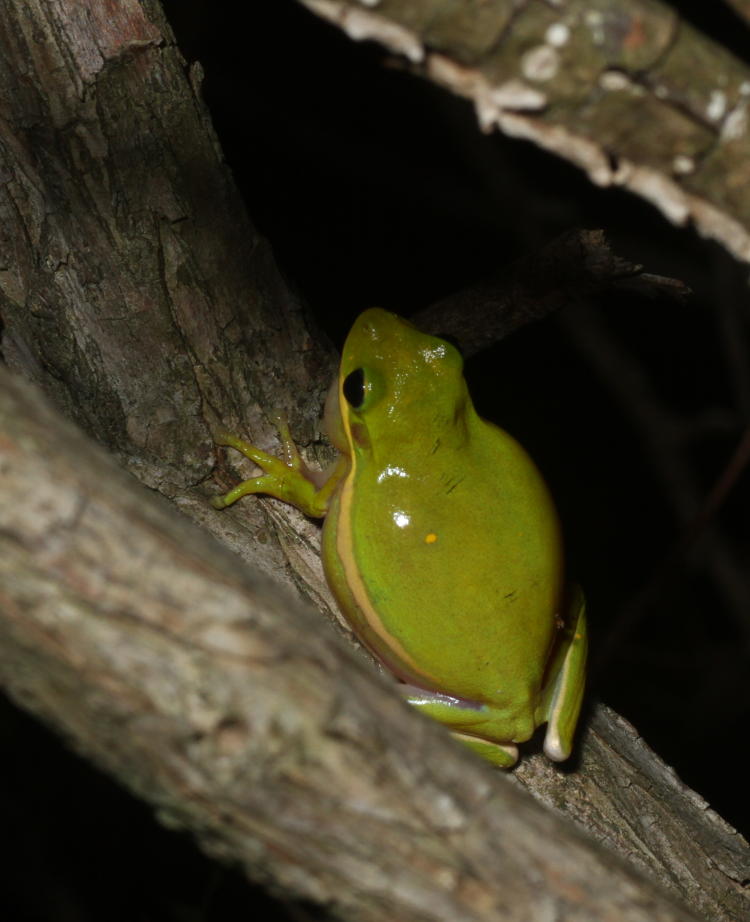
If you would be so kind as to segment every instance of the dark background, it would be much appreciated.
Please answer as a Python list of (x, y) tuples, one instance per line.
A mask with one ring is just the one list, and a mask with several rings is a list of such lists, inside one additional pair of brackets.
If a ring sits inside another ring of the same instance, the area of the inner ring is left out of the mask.
[[(580, 172), (523, 142), (480, 134), (470, 105), (409, 75), (373, 44), (357, 45), (289, 0), (249, 5), (242, 20), (229, 0), (169, 0), (165, 4), (187, 61), (201, 60), (207, 74), (204, 89), (225, 152), (257, 226), (271, 240), (281, 267), (338, 345), (358, 311), (374, 304), (407, 314), (539, 248), (570, 226), (604, 227), (616, 251), (656, 273), (683, 279), (695, 292), (687, 304), (613, 295), (595, 306), (609, 337), (649, 382), (655, 403), (688, 437), (680, 444), (705, 496), (719, 477), (750, 420), (747, 389), (736, 369), (749, 366), (746, 267), (735, 264), (719, 247), (669, 224), (649, 206), (624, 192), (595, 189)], [(747, 524), (750, 483), (745, 472), (708, 528), (701, 527), (687, 552), (680, 547), (688, 524), (675, 515), (648, 443), (627, 406), (628, 384), (596, 369), (556, 317), (528, 327), (468, 364), (467, 374), (481, 412), (514, 433), (533, 453), (553, 488), (564, 520), (571, 563), (589, 598), (594, 668), (590, 692), (630, 719), (653, 748), (722, 815), (746, 833), (750, 825), (746, 788), (745, 733), (750, 716), (747, 687), (750, 622), (750, 576), (731, 600), (711, 564), (718, 535), (734, 568), (749, 572)], [(274, 910), (232, 873), (197, 855), (190, 841), (159, 827), (149, 812), (9, 704), (0, 709), (7, 783), (0, 799), (4, 831), (19, 861), (0, 900), (8, 919), (228, 920), (255, 912), (272, 919)], [(675, 4), (701, 28), (746, 58), (750, 31), (719, 4)], [(282, 918), (307, 918), (307, 908), (277, 909)]]

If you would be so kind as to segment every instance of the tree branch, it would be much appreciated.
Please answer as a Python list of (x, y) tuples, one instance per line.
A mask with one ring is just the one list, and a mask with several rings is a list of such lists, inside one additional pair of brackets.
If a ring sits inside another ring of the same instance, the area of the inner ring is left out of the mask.
[[(3, 527), (0, 533), (0, 671), (4, 685), (17, 702), (65, 732), (77, 748), (154, 805), (169, 823), (191, 828), (211, 854), (240, 861), (250, 875), (330, 905), (348, 919), (523, 920), (549, 913), (584, 920), (694, 920), (620, 858), (596, 844), (454, 743), (442, 728), (412, 711), (389, 685), (303, 609), (141, 488), (70, 425), (59, 420), (31, 388), (1, 371), (0, 404)], [(653, 841), (647, 846), (648, 829), (670, 817), (670, 846), (655, 853), (675, 870), (671, 889), (694, 890), (711, 919), (731, 918), (729, 907), (743, 897), (736, 878), (747, 856), (740, 839), (654, 759), (625, 725), (610, 724), (601, 711), (588, 738), (582, 771), (568, 775), (540, 764), (526, 771), (527, 785), (548, 777), (547, 798), (575, 803), (581, 819), (607, 811), (598, 833), (654, 869)], [(610, 819), (613, 802), (630, 815), (632, 798), (638, 799), (639, 834), (617, 833)], [(711, 877), (721, 877), (722, 906), (711, 899)]]
[(413, 316), (414, 324), (427, 331), (455, 337), (465, 357), (469, 357), (498, 342), (525, 325), (551, 315), (570, 305), (581, 303), (605, 294), (625, 292), (648, 298), (666, 297), (683, 302), (691, 292), (681, 281), (645, 273), (644, 268), (614, 254), (602, 230), (572, 230), (561, 235), (539, 250), (506, 267), (494, 277), (482, 280), (433, 304)]
[(750, 24), (750, 0), (725, 0), (734, 10), (737, 14), (740, 17)]
[(407, 5), (394, 0), (300, 0), (307, 8), (342, 28), (353, 39), (373, 39), (407, 60), (413, 71), (473, 101), (482, 130), (498, 128), (509, 136), (527, 139), (584, 169), (594, 184), (625, 187), (655, 205), (673, 224), (693, 224), (702, 235), (717, 240), (739, 259), (750, 260), (750, 135), (747, 128), (750, 99), (750, 70), (723, 48), (684, 23), (670, 7), (655, 0), (613, 0), (604, 4), (573, 0), (563, 5), (505, 0), (471, 0), (447, 4), (439, 0), (414, 0)]

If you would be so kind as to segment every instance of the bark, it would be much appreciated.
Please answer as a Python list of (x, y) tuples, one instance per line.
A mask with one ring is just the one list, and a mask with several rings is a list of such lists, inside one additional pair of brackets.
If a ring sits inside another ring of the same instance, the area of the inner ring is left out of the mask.
[(597, 185), (625, 187), (655, 205), (675, 225), (693, 224), (700, 234), (717, 240), (739, 259), (750, 260), (750, 133), (747, 129), (750, 100), (750, 68), (687, 24), (668, 6), (655, 0), (572, 0), (564, 4), (509, 0), (411, 0), (299, 0), (309, 9), (339, 26), (353, 39), (374, 39), (408, 61), (415, 72), (473, 101), (481, 127), (488, 132), (496, 127), (510, 136), (525, 138), (581, 167)]
[(572, 305), (588, 303), (589, 299), (606, 294), (627, 293), (649, 298), (664, 297), (684, 302), (690, 293), (689, 287), (678, 280), (646, 273), (643, 267), (616, 255), (611, 249), (603, 232), (595, 230), (574, 230), (563, 234), (538, 251), (513, 263), (491, 278), (483, 279), (433, 304), (413, 316), (415, 324), (426, 331), (455, 338), (464, 356), (469, 357), (492, 345), (522, 327)]
[(748, 23), (750, 23), (750, 0), (727, 0), (727, 1), (737, 14)]
[[(157, 3), (129, 0), (113, 5), (41, 1), (33, 4), (9, 3), (0, 8), (0, 80), (5, 118), (0, 134), (3, 182), (0, 203), (0, 280), (6, 362), (40, 385), (77, 422), (106, 445), (140, 480), (171, 498), (263, 568), (275, 570), (288, 585), (294, 582), (285, 557), (300, 558), (300, 566), (315, 573), (315, 553), (307, 548), (317, 531), (291, 510), (254, 507), (242, 520), (208, 514), (204, 495), (192, 490), (209, 476), (215, 461), (210, 426), (251, 432), (262, 445), (276, 439), (268, 410), (283, 410), (302, 445), (314, 440), (322, 397), (333, 370), (332, 351), (310, 327), (293, 292), (282, 282), (268, 245), (253, 229), (225, 165), (200, 95), (200, 67), (186, 79), (185, 66)], [(287, 545), (285, 556), (267, 535), (278, 531)], [(319, 575), (320, 598), (328, 594)]]
[[(333, 357), (275, 267), (269, 247), (255, 232), (237, 197), (199, 96), (200, 72), (188, 74), (156, 2), (125, 0), (117, 5), (61, 0), (9, 0), (0, 7), (0, 85), (5, 119), (0, 123), (0, 302), (5, 360), (111, 451), (121, 464), (255, 566), (247, 568), (135, 483), (15, 379), (4, 373), (0, 387), (0, 615), (2, 680), (14, 699), (65, 734), (81, 750), (154, 805), (165, 821), (189, 826), (212, 853), (241, 862), (251, 876), (357, 919), (522, 919), (555, 913), (572, 918), (690, 919), (631, 869), (452, 744), (441, 729), (410, 711), (288, 591), (328, 604), (316, 554), (317, 530), (292, 510), (269, 501), (246, 503), (219, 516), (207, 504), (214, 461), (210, 429), (220, 422), (275, 450), (270, 411), (283, 408), (299, 441), (321, 452), (316, 420)], [(747, 912), (748, 851), (745, 843), (675, 778), (618, 717), (599, 707), (584, 737), (579, 771), (559, 772), (539, 757), (528, 758), (514, 777), (544, 801), (632, 859), (706, 919), (739, 919)], [(560, 272), (538, 273), (531, 287), (516, 271), (505, 301), (526, 319), (595, 284), (661, 284), (624, 267), (595, 240), (577, 238), (581, 277), (560, 295)], [(498, 298), (494, 281), (479, 292), (484, 305)], [(610, 266), (592, 281), (590, 255)]]
[[(329, 906), (343, 919), (520, 920), (544, 917), (686, 922), (695, 918), (624, 861), (451, 741), (441, 728), (411, 710), (387, 683), (302, 607), (147, 492), (39, 399), (38, 394), (3, 370), (0, 403), (2, 486), (0, 669), (5, 686), (18, 702), (64, 732), (82, 751), (154, 805), (167, 823), (190, 827), (213, 855), (240, 861), (251, 876)], [(601, 709), (593, 720), (578, 773), (566, 774), (532, 759), (520, 777), (552, 804), (596, 829), (600, 837), (653, 871), (664, 860), (674, 875), (671, 888), (693, 897), (708, 919), (730, 918), (744, 897), (735, 879), (748, 855), (740, 840), (641, 745), (630, 730)]]

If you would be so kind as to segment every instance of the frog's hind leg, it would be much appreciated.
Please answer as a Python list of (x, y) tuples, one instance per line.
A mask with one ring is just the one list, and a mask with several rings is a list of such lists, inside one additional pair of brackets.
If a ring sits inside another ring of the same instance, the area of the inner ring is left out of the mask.
[[(512, 767), (518, 759), (518, 748), (510, 741), (511, 735), (510, 724), (508, 728), (508, 742), (498, 742), (479, 735), (497, 713), (485, 705), (457, 698), (437, 692), (431, 692), (408, 685), (401, 685), (400, 690), (411, 704), (425, 714), (447, 726), (454, 738), (496, 766), (506, 768)], [(499, 739), (506, 739), (505, 735), (500, 735)]]
[(571, 753), (575, 730), (581, 707), (585, 683), (585, 674), (588, 642), (586, 625), (585, 602), (582, 591), (576, 586), (571, 591), (565, 625), (557, 643), (547, 675), (547, 681), (543, 691), (541, 704), (537, 714), (537, 724), (548, 721), (544, 744), (544, 752), (552, 761), (564, 761)]
[(518, 761), (518, 749), (515, 745), (498, 743), (451, 730), (451, 735), (456, 739), (489, 762), (497, 767), (506, 768), (512, 767)]

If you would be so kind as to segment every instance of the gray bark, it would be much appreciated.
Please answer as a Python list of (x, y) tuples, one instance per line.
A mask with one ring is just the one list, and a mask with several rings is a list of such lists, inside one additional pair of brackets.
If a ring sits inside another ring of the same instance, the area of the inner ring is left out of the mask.
[(342, 28), (353, 40), (374, 39), (408, 61), (413, 71), (473, 101), (480, 127), (529, 140), (582, 168), (596, 185), (624, 187), (655, 205), (675, 225), (693, 224), (702, 235), (717, 240), (739, 259), (750, 260), (750, 68), (683, 21), (671, 7), (656, 0), (570, 0), (564, 3), (544, 3), (537, 0), (409, 0), (300, 0), (307, 8)]
[[(146, 491), (22, 383), (1, 371), (0, 404), (3, 527), (0, 533), (0, 676), (13, 699), (66, 734), (77, 748), (154, 805), (164, 821), (192, 829), (211, 854), (241, 862), (250, 876), (298, 896), (328, 904), (342, 919), (521, 920), (543, 917), (684, 922), (696, 919), (618, 855), (587, 836), (558, 812), (571, 810), (612, 844), (653, 871), (663, 862), (672, 870), (672, 890), (692, 891), (714, 918), (731, 918), (729, 907), (743, 896), (729, 876), (747, 856), (738, 838), (648, 752), (628, 728), (601, 708), (586, 737), (580, 770), (569, 775), (530, 759), (519, 778), (558, 809), (546, 809), (506, 777), (464, 751), (437, 725), (411, 710), (388, 681), (367, 666), (314, 615)], [(721, 879), (721, 907), (709, 891)], [(633, 829), (620, 828), (623, 814)]]

